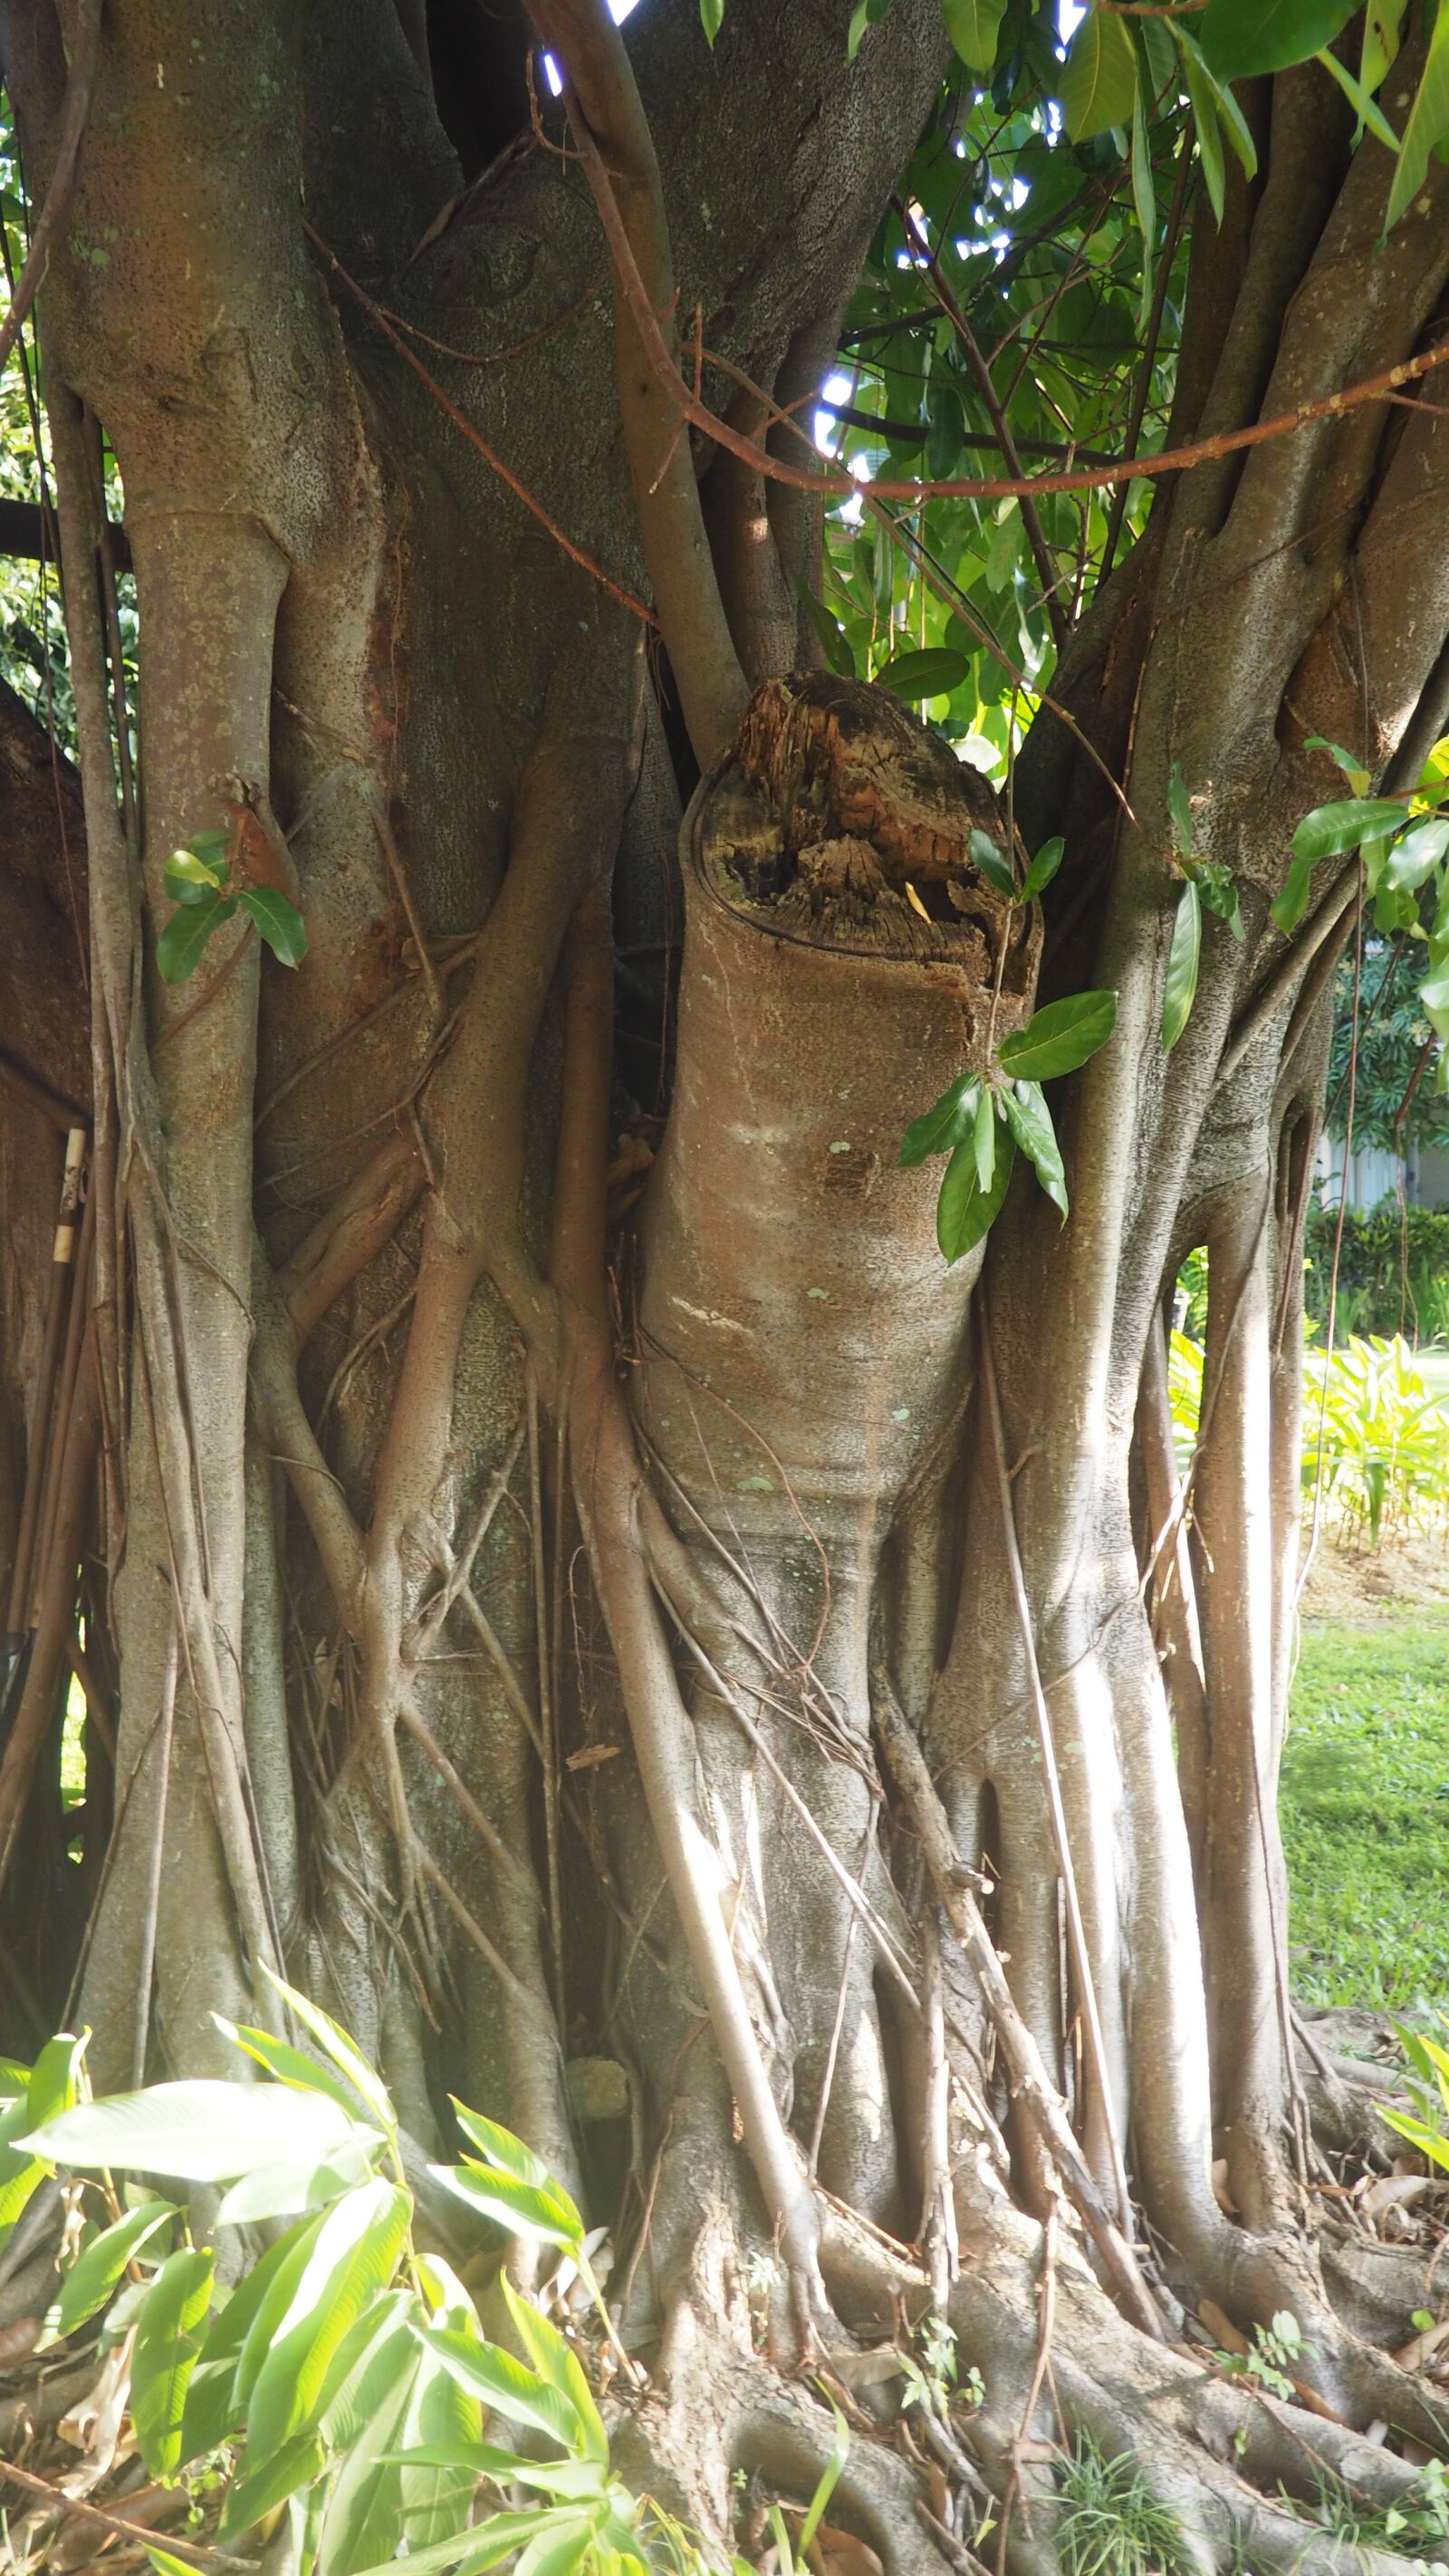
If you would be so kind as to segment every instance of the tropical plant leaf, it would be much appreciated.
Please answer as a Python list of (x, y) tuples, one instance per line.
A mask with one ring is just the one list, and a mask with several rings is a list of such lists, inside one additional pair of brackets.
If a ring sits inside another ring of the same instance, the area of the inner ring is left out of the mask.
[(918, 648), (896, 654), (874, 673), (875, 682), (903, 700), (916, 701), (948, 694), (961, 685), (969, 673), (970, 665), (966, 655), (953, 647)]
[(1007, 1120), (1017, 1144), (1029, 1157), (1044, 1190), (1065, 1218), (1068, 1213), (1068, 1200), (1065, 1184), (1064, 1167), (1049, 1108), (1038, 1083), (1017, 1080), (1002, 1093)]
[(168, 2258), (148, 2291), (139, 2315), (131, 2369), (131, 2414), (137, 2442), (152, 2477), (171, 2477), (180, 2464), (185, 2400), (189, 2381), (201, 2348), (200, 2328), (209, 2310), (215, 2259), (208, 2249), (182, 2248)]
[(247, 2411), (248, 2458), (269, 2454), (312, 2425), (331, 2361), (350, 2326), (372, 2299), (390, 2285), (406, 2243), (411, 2209), (410, 2195), (399, 2186), (377, 2177), (332, 2205), (322, 2220), (255, 2381)]
[(1385, 233), (1389, 232), (1418, 196), (1427, 175), (1429, 159), (1449, 135), (1449, 9), (1441, 4), (1437, 9), (1424, 68), (1405, 127), (1385, 217)]
[(1355, 797), (1318, 806), (1302, 818), (1292, 838), (1293, 856), (1315, 863), (1323, 858), (1351, 852), (1367, 839), (1402, 826), (1407, 817), (1404, 805), (1393, 800)]
[(573, 2456), (585, 2448), (584, 2429), (572, 2401), (560, 2390), (499, 2347), (447, 2328), (415, 2326), (414, 2331), (465, 2390), (509, 2419), (545, 2433)]
[(898, 1159), (902, 1167), (914, 1167), (936, 1154), (951, 1151), (973, 1129), (979, 1085), (979, 1076), (969, 1073), (959, 1076), (931, 1109), (909, 1125), (902, 1143)]
[(59, 2297), (46, 2319), (46, 2341), (69, 2335), (107, 2305), (136, 2254), (166, 2223), (177, 2218), (176, 2208), (170, 2202), (150, 2200), (125, 2213), (120, 2220), (93, 2237), (66, 2275)]
[(1205, 59), (1218, 80), (1225, 83), (1289, 68), (1329, 46), (1354, 14), (1355, 0), (1212, 0), (1196, 23), (1196, 38)]
[(261, 937), (283, 965), (296, 967), (306, 954), (307, 936), (303, 918), (297, 907), (285, 896), (271, 888), (246, 888), (239, 892), (237, 899), (256, 927)]
[(1187, 1024), (1197, 989), (1201, 944), (1202, 904), (1198, 885), (1191, 880), (1182, 886), (1177, 905), (1165, 980), (1162, 1020), (1162, 1044), (1169, 1053), (1179, 1040)]
[(1137, 90), (1137, 61), (1131, 38), (1120, 16), (1090, 6), (1072, 37), (1058, 87), (1058, 97), (1067, 132), (1072, 142), (1083, 142), (1110, 128), (1125, 128), (1130, 124)]
[(1077, 1070), (1108, 1040), (1116, 1026), (1117, 996), (1114, 990), (1101, 989), (1068, 996), (1037, 1011), (1024, 1029), (1003, 1039), (998, 1058), (1001, 1068), (1016, 1079), (1043, 1082)]
[(968, 854), (971, 864), (996, 892), (1011, 900), (1016, 900), (1017, 891), (1015, 878), (1009, 859), (987, 833), (973, 827), (968, 836)]
[(466, 2161), (461, 2165), (431, 2165), (428, 2170), (444, 2187), (511, 2234), (529, 2236), (574, 2251), (584, 2235), (581, 2218), (570, 2198), (555, 2182), (531, 2186), (515, 2175)]
[(1065, 841), (1063, 836), (1057, 835), (1047, 840), (1031, 859), (1020, 889), (1020, 899), (1024, 904), (1036, 899), (1054, 879), (1064, 855)]
[(855, 654), (840, 622), (805, 583), (800, 583), (799, 595), (824, 651), (828, 666), (840, 676), (857, 677)]
[(991, 1192), (983, 1193), (979, 1187), (973, 1141), (962, 1142), (954, 1149), (943, 1180), (937, 1206), (937, 1240), (946, 1261), (957, 1262), (985, 1236), (1003, 1204), (1015, 1159), (1015, 1139), (1004, 1137), (998, 1140)]
[(944, 18), (955, 52), (968, 69), (983, 74), (989, 73), (994, 66), (1006, 0), (943, 0)]
[(173, 985), (183, 982), (193, 972), (213, 932), (233, 916), (237, 908), (237, 897), (213, 892), (197, 902), (189, 897), (183, 900), (160, 932), (156, 949), (157, 967), (164, 981)]
[(49, 2120), (25, 2141), (33, 2152), (70, 2167), (156, 2173), (196, 2182), (228, 2181), (281, 2160), (319, 2163), (352, 2140), (357, 2123), (322, 2092), (302, 2092), (280, 2084), (247, 2085), (200, 2079), (154, 2085), (143, 2091), (78, 2105)]

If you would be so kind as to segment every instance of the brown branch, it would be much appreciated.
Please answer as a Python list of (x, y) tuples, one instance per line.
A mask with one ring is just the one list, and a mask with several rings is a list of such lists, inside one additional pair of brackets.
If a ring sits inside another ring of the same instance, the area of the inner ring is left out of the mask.
[[(53, 2507), (61, 2516), (74, 2515), (97, 2525), (112, 2535), (136, 2541), (148, 2549), (155, 2544), (156, 2532), (68, 2494), (65, 2490), (12, 2463), (0, 2463), (0, 2483), (11, 2482)], [(167, 2550), (198, 2569), (253, 2570), (255, 2563), (168, 2533), (165, 2545)]]
[(98, 58), (103, 0), (78, 0), (70, 69), (58, 148), (47, 191), (34, 228), (27, 256), (8, 312), (0, 329), (0, 369), (8, 358), (48, 268), (53, 240), (65, 219), (74, 185), (79, 152), (91, 105)]
[(624, 222), (602, 167), (591, 176), (615, 263), (616, 275), (652, 370), (686, 420), (764, 476), (836, 499), (866, 494), (917, 504), (934, 498), (1029, 499), (1042, 494), (1083, 491), (1193, 468), (1283, 437), (1317, 421), (1341, 417), (1366, 404), (1386, 400), (1449, 361), (1449, 338), (1373, 376), (1269, 419), (1209, 436), (1147, 458), (1123, 457), (1104, 464), (1070, 468), (1033, 477), (914, 479), (878, 478), (864, 485), (852, 474), (793, 467), (710, 410), (685, 381), (663, 336), (633, 256)]

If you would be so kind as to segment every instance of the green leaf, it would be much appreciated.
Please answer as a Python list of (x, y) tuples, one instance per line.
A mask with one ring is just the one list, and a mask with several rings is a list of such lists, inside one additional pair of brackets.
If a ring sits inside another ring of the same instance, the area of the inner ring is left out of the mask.
[(557, 2184), (528, 2185), (506, 2172), (485, 2169), (467, 2161), (461, 2166), (430, 2165), (429, 2172), (450, 2191), (511, 2234), (529, 2236), (574, 2251), (583, 2239), (582, 2221), (573, 2203)]
[(269, 1980), (294, 2015), (302, 2022), (387, 2132), (396, 2133), (397, 2117), (385, 2085), (347, 2032), (311, 1999), (287, 1984), (269, 1968), (263, 1968)]
[(588, 2455), (584, 2427), (570, 2398), (501, 2348), (452, 2329), (414, 2326), (421, 2340), (466, 2391), (513, 2422), (528, 2425), (550, 2437), (573, 2456)]
[(1147, 114), (1150, 76), (1145, 66), (1145, 52), (1140, 31), (1136, 33), (1134, 49), (1139, 55), (1138, 79), (1133, 101), (1130, 146), (1130, 169), (1133, 200), (1142, 242), (1142, 255), (1137, 328), (1144, 335), (1148, 327), (1153, 298), (1157, 220), (1156, 197)]
[(1423, 885), (1449, 848), (1449, 817), (1431, 817), (1412, 825), (1393, 845), (1388, 854), (1384, 880), (1391, 888), (1416, 890)]
[(368, 2151), (360, 2138), (320, 2163), (280, 2164), (264, 2167), (239, 2179), (224, 2195), (216, 2214), (218, 2225), (244, 2226), (325, 2207), (367, 2180), (373, 2170)]
[(213, 932), (236, 913), (236, 897), (214, 894), (198, 903), (182, 902), (162, 929), (156, 947), (157, 967), (164, 981), (173, 986), (184, 981), (192, 974)]
[(197, 906), (207, 902), (214, 890), (209, 878), (196, 879), (182, 876), (169, 863), (162, 873), (164, 890), (172, 901), (187, 906)]
[(410, 2194), (380, 2177), (347, 2195), (326, 2212), (255, 2380), (247, 2412), (248, 2457), (269, 2453), (311, 2424), (331, 2360), (349, 2327), (375, 2296), (390, 2285), (406, 2244), (411, 2211)]
[(25, 2142), (33, 2152), (72, 2167), (157, 2173), (202, 2183), (230, 2180), (281, 2160), (319, 2163), (352, 2140), (357, 2124), (323, 2093), (301, 2092), (279, 2084), (235, 2084), (202, 2079), (153, 2085), (144, 2091), (78, 2105), (49, 2121)]
[(1292, 861), (1283, 890), (1270, 907), (1272, 919), (1285, 936), (1291, 936), (1306, 912), (1311, 888), (1312, 860), (1299, 858)]
[(166, 864), (165, 873), (168, 880), (173, 877), (182, 882), (201, 889), (221, 889), (226, 882), (229, 835), (225, 832), (195, 834), (191, 843), (173, 850)]
[(1079, 1069), (1110, 1037), (1116, 1024), (1117, 994), (1110, 989), (1089, 991), (1066, 997), (1037, 1011), (1024, 1029), (1003, 1039), (998, 1058), (1002, 1071), (1018, 1079), (1043, 1082)]
[(1063, 1163), (1047, 1101), (1037, 1083), (1017, 1081), (1002, 1094), (1008, 1123), (1017, 1144), (1032, 1162), (1042, 1186), (1065, 1219), (1069, 1211)]
[(1171, 30), (1181, 50), (1190, 100), (1198, 120), (1200, 140), (1204, 129), (1204, 110), (1214, 110), (1249, 181), (1256, 175), (1259, 160), (1252, 134), (1231, 89), (1220, 80), (1206, 60), (1197, 41), (1174, 18)]
[(513, 2175), (522, 2184), (553, 2188), (564, 2201), (568, 2198), (554, 2182), (546, 2164), (520, 2137), (502, 2125), (468, 2108), (454, 2096), (449, 2097), (458, 2125), (485, 2165)]
[(993, 1093), (984, 1086), (979, 1096), (973, 1127), (972, 1143), (978, 1187), (984, 1194), (989, 1195), (995, 1170), (997, 1117)]
[(1365, 12), (1359, 75), (1360, 84), (1368, 93), (1377, 90), (1398, 55), (1407, 0), (1369, 0)]
[(1168, 803), (1173, 846), (1179, 858), (1188, 859), (1194, 855), (1194, 824), (1190, 800), (1180, 761), (1175, 759), (1172, 765), (1168, 788)]
[[(481, 2405), (426, 2348), (415, 2345), (415, 2374), (401, 2431), (403, 2536), (410, 2551), (446, 2536), (469, 2505), (479, 2478)], [(460, 2282), (437, 2322), (467, 2337), (477, 2331), (470, 2304)], [(433, 2463), (419, 2459), (419, 2454), (435, 2446), (455, 2446), (473, 2457)], [(514, 2468), (503, 2468), (502, 2477), (518, 2474)]]
[(1329, 49), (1321, 49), (1315, 58), (1330, 74), (1349, 100), (1361, 122), (1393, 153), (1399, 150), (1399, 139), (1386, 117), (1362, 85)]
[(600, 2468), (607, 2469), (609, 2458), (608, 2437), (575, 2351), (558, 2329), (514, 2289), (505, 2272), (501, 2277), (501, 2286), (512, 2322), (536, 2371), (553, 2386), (572, 2408), (580, 2427), (580, 2442), (572, 2447)]
[(1165, 981), (1162, 1021), (1162, 1044), (1169, 1053), (1180, 1037), (1188, 1021), (1196, 991), (1200, 959), (1202, 908), (1198, 884), (1189, 881), (1181, 890), (1176, 911)]
[(983, 74), (990, 73), (996, 60), (1001, 23), (1005, 10), (1005, 0), (943, 0), (943, 11), (948, 33), (957, 56), (970, 70)]
[(825, 653), (828, 666), (840, 676), (857, 677), (855, 654), (841, 624), (803, 581), (799, 586), (800, 597)]
[(1083, 142), (1106, 130), (1130, 125), (1137, 88), (1137, 62), (1131, 39), (1121, 18), (1092, 6), (1081, 21), (1071, 40), (1057, 90), (1067, 134), (1073, 142)]
[(1029, 863), (1020, 891), (1020, 901), (1027, 903), (1040, 896), (1058, 872), (1064, 853), (1065, 841), (1063, 836), (1057, 835), (1045, 841)]
[(1372, 774), (1351, 752), (1321, 735), (1305, 737), (1304, 747), (1306, 751), (1325, 751), (1348, 778), (1356, 797), (1366, 796)]
[(546, 2528), (542, 2525), (518, 2559), (515, 2576), (570, 2576), (585, 2557), (593, 2542), (596, 2525), (593, 2515), (569, 2515), (561, 2510), (557, 2519), (550, 2517)]
[(356, 2125), (358, 2106), (351, 2089), (342, 2084), (331, 2067), (322, 2065), (297, 2048), (251, 2026), (236, 2026), (220, 2014), (212, 2013), (213, 2022), (226, 2038), (274, 2077), (293, 2090), (327, 2095)]
[(836, 2435), (831, 2454), (814, 2492), (795, 2545), (797, 2557), (802, 2560), (814, 2540), (845, 2464), (850, 2445), (849, 2429), (839, 2409), (832, 2400), (832, 2412), (835, 2419)]
[[(1226, 166), (1215, 90), (1206, 66), (1195, 48), (1191, 53), (1183, 46), (1184, 74), (1195, 123), (1199, 163), (1214, 217), (1221, 225), (1225, 204)], [(1174, 32), (1182, 41), (1182, 31), (1174, 24)]]
[(724, 0), (699, 0), (701, 24), (709, 47), (712, 51), (722, 26), (724, 14)]
[(964, 1256), (985, 1236), (1003, 1204), (1017, 1152), (1013, 1138), (999, 1139), (991, 1192), (983, 1195), (978, 1184), (973, 1143), (963, 1142), (954, 1149), (943, 1180), (937, 1206), (937, 1241), (946, 1261), (953, 1263)]
[(91, 2240), (67, 2274), (58, 2300), (46, 2320), (47, 2339), (69, 2335), (107, 2305), (135, 2254), (144, 2243), (178, 2214), (173, 2204), (152, 2199), (131, 2210)]
[(1385, 217), (1386, 234), (1413, 203), (1424, 184), (1430, 156), (1449, 135), (1449, 9), (1440, 2), (1435, 19), (1424, 69), (1406, 124)]
[(327, 2449), (320, 2435), (314, 2430), (297, 2434), (269, 2459), (264, 2459), (241, 2480), (228, 2483), (217, 2538), (223, 2547), (264, 2518), (297, 2491), (319, 2477), (327, 2464)]
[(301, 913), (289, 899), (273, 889), (249, 888), (241, 891), (237, 899), (255, 925), (260, 936), (283, 965), (295, 968), (306, 954), (307, 934)]
[(560, 2524), (579, 2525), (578, 2513), (544, 2514), (534, 2507), (515, 2512), (501, 2513), (414, 2553), (362, 2570), (359, 2576), (441, 2576), (441, 2571), (458, 2566), (465, 2576), (477, 2576), (535, 2539), (543, 2529), (556, 2529)]
[(18, 2070), (25, 2089), (10, 2096), (0, 2120), (0, 2244), (4, 2243), (39, 2185), (49, 2176), (53, 2160), (32, 2134), (75, 2101), (78, 2071), (89, 2035), (60, 2034), (44, 2045), (31, 2071)]
[[(402, 2535), (407, 2474), (396, 2455), (401, 2449), (422, 2355), (409, 2318), (417, 2304), (406, 2295), (377, 2303), (385, 2310), (385, 2331), (350, 2372), (323, 2417), (327, 2441), (340, 2461), (326, 2508), (318, 2552), (319, 2567), (343, 2573), (395, 2550)], [(445, 2530), (428, 2534), (433, 2541), (446, 2537)], [(343, 2363), (341, 2346), (333, 2370)]]
[(974, 828), (969, 832), (968, 853), (970, 861), (980, 875), (1000, 894), (1010, 900), (1017, 900), (1016, 882), (1009, 860), (995, 842), (982, 830)]
[(1305, 815), (1294, 832), (1292, 846), (1294, 856), (1314, 863), (1326, 857), (1342, 855), (1357, 848), (1363, 840), (1400, 827), (1406, 818), (1403, 804), (1392, 800), (1355, 797), (1318, 806)]
[(1219, 81), (1230, 82), (1254, 75), (1281, 71), (1312, 56), (1330, 44), (1354, 14), (1355, 0), (1212, 0), (1197, 23), (1196, 37), (1206, 61)]
[(1235, 938), (1241, 942), (1245, 936), (1239, 892), (1231, 869), (1226, 862), (1199, 862), (1192, 872), (1204, 907), (1227, 922)]
[(874, 672), (875, 682), (903, 700), (918, 701), (949, 693), (961, 685), (970, 672), (968, 657), (955, 647), (911, 649), (897, 654)]
[(959, 1077), (928, 1112), (911, 1123), (902, 1142), (898, 1160), (901, 1167), (913, 1167), (936, 1154), (949, 1151), (973, 1130), (980, 1077), (969, 1072)]
[(215, 2259), (209, 2250), (182, 2248), (168, 2258), (149, 2289), (138, 2320), (131, 2375), (131, 2411), (136, 2440), (152, 2477), (171, 2477), (181, 2462), (184, 2407), (188, 2384), (201, 2347), (200, 2328), (210, 2305)]

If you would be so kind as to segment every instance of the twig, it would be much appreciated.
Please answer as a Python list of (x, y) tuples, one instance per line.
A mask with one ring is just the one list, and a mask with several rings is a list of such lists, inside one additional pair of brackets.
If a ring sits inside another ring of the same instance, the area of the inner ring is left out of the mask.
[[(137, 2542), (148, 2549), (155, 2544), (156, 2533), (69, 2494), (59, 2487), (12, 2463), (0, 2463), (0, 2483), (11, 2482), (55, 2508), (62, 2516), (73, 2515), (92, 2522), (115, 2535)], [(169, 2534), (165, 2544), (168, 2551), (200, 2569), (254, 2570), (255, 2563)]]
[[(1055, 2321), (1055, 2267), (1057, 2215), (1054, 2204), (1047, 2209), (1043, 2230), (1042, 2271), (1038, 2340), (1033, 2374), (1024, 2406), (1020, 2430), (1012, 2447), (1010, 2472), (1003, 2503), (997, 2551), (997, 2576), (1004, 2576), (1011, 2519), (1016, 2498), (1022, 2491), (1021, 2469), (1024, 2447), (1030, 2437), (1030, 2427), (1048, 2366)], [(1023, 2504), (1024, 2518), (1030, 2523)]]
[(556, 1718), (551, 1686), (549, 1622), (545, 1578), (542, 1481), (540, 1459), (538, 1382), (531, 1357), (526, 1360), (527, 1423), (530, 1485), (530, 1535), (538, 1678), (538, 1706), (542, 1749), (547, 1886), (555, 2004), (561, 2030), (567, 2026), (564, 1986), (563, 1918), (559, 1842), (559, 1757)]

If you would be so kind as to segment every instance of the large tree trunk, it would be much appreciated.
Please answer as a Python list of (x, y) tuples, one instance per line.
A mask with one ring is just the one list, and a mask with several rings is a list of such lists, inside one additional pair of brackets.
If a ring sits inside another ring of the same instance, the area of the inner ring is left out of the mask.
[[(1349, 916), (1329, 887), (1291, 954), (1267, 918), (1294, 820), (1332, 790), (1306, 736), (1355, 742), (1379, 777), (1434, 737), (1449, 606), (1441, 408), (1359, 410), (1161, 489), (1150, 526), (1068, 645), (1016, 777), (1026, 843), (1068, 836), (1046, 914), (1011, 912), (971, 862), (970, 831), (1011, 839), (990, 791), (879, 694), (803, 671), (796, 588), (820, 541), (810, 507), (716, 461), (676, 435), (639, 529), (628, 473), (660, 389), (616, 359), (601, 231), (555, 129), (526, 130), (519, 29), (430, 8), (436, 92), (391, 0), (210, 8), (109, 0), (84, 156), (43, 305), (90, 859), (91, 1069), (54, 1052), (43, 1084), (90, 1113), (96, 1327), (74, 1374), (104, 1464), (52, 1518), (52, 1574), (115, 1670), (114, 1830), (71, 1902), (89, 1918), (77, 1995), (98, 2087), (215, 2062), (212, 2010), (267, 2020), (279, 1962), (378, 2055), (419, 2151), (436, 2148), (451, 2089), (516, 2126), (617, 2230), (626, 2323), (655, 2381), (628, 2437), (713, 2533), (729, 2526), (736, 2468), (809, 2486), (829, 2438), (788, 2368), (943, 2303), (988, 2392), (966, 2435), (995, 2492), (1046, 2489), (1027, 2422), (1147, 2451), (1205, 2566), (1294, 2564), (1302, 2530), (1266, 2500), (1376, 2416), (1429, 2431), (1422, 2391), (1372, 2348), (1419, 2295), (1324, 2271), (1300, 2224), (1308, 2135), (1285, 1990), (1285, 1886), (1274, 1812), (1296, 1560), (1299, 1233), (1327, 1036), (1304, 980)], [(707, 397), (735, 401), (724, 362), (786, 402), (818, 382), (873, 226), (938, 88), (940, 0), (905, 0), (847, 68), (847, 1), (732, 0), (713, 54), (691, 6), (660, 3), (632, 47), (658, 153), (682, 317), (701, 311)], [(1377, 252), (1387, 166), (1312, 67), (1253, 102), (1265, 169), (1196, 245), (1175, 430), (1226, 431), (1367, 375), (1415, 348), (1449, 273), (1449, 173)], [(1117, 990), (1118, 1033), (1066, 1095), (1067, 1226), (1020, 1172), (983, 1256), (947, 1270), (933, 1242), (934, 1175), (895, 1168), (903, 1124), (1044, 1000), (1087, 983)], [(309, 950), (287, 973), (235, 919), (179, 988), (154, 970), (172, 848), (230, 817), (234, 864), (296, 872)], [(102, 422), (122, 472), (141, 623), (140, 817), (117, 806), (86, 413)], [(1197, 1007), (1170, 1059), (1157, 1034), (1173, 900), (1166, 790), (1180, 760), (1202, 851), (1238, 873), (1248, 940), (1209, 921)], [(1192, 1547), (1173, 1530), (1156, 1334), (1183, 1251), (1212, 1250), (1207, 1395)], [(1244, 2330), (1289, 2306), (1305, 2328), (1316, 2420), (1250, 2401), (1174, 2349), (1203, 2297)], [(21, 1828), (51, 1801), (62, 1664), (34, 1633), (39, 1723), (12, 1722), (0, 1786), (4, 1940), (28, 1920)], [(27, 1214), (7, 1271), (0, 1503), (12, 1557), (44, 1258)], [(36, 178), (53, 154), (66, 66), (48, 10), (5, 8), (5, 53)], [(901, 2457), (856, 2443), (842, 2506), (899, 2568), (933, 2555)], [(1007, 2566), (1046, 2567), (1050, 2517), (1008, 2512)], [(61, 2017), (73, 1959), (31, 1955), (35, 2015)], [(687, 629), (707, 528), (727, 619)], [(1042, 2400), (1037, 2311), (1055, 2278), (1054, 2407)], [(1355, 2476), (1390, 2498), (1405, 2465), (1358, 2445)], [(897, 1709), (926, 1769), (877, 1761)], [(594, 2122), (584, 2060), (624, 2069)], [(973, 1872), (994, 1890), (960, 1946)], [(1007, 1982), (968, 1963), (989, 1930)]]

